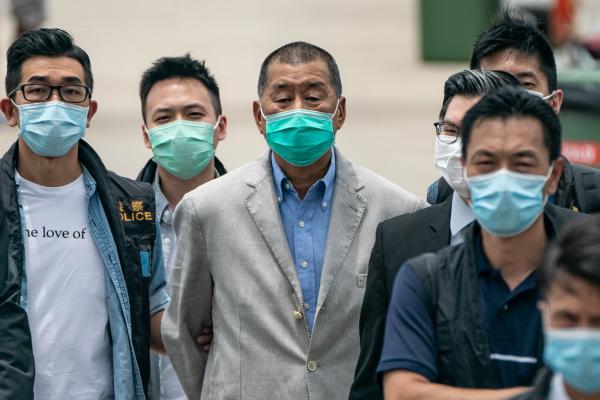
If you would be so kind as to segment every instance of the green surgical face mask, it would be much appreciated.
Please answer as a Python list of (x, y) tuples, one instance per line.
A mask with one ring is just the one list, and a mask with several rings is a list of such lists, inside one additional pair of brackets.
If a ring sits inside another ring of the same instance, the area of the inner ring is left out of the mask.
[(214, 131), (220, 122), (220, 115), (215, 126), (207, 123), (178, 120), (152, 128), (147, 131), (152, 146), (153, 158), (161, 167), (180, 179), (188, 180), (199, 174), (207, 166), (214, 156), (214, 148), (213, 143)]
[(334, 140), (333, 118), (339, 105), (339, 99), (333, 114), (303, 109), (296, 109), (265, 116), (261, 111), (266, 122), (266, 140), (271, 149), (286, 161), (293, 165), (302, 167), (311, 165), (321, 157), (332, 147)]

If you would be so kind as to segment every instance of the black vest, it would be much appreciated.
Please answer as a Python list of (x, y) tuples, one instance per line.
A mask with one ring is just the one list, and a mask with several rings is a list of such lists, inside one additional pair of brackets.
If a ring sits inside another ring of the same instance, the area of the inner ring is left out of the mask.
[[(86, 168), (96, 182), (96, 190), (106, 216), (117, 250), (119, 261), (129, 297), (132, 328), (132, 338), (136, 361), (139, 367), (145, 394), (149, 379), (150, 321), (149, 295), (150, 271), (142, 271), (142, 251), (149, 256), (145, 265), (151, 266), (156, 233), (155, 210), (155, 201), (152, 187), (146, 183), (131, 180), (107, 171), (99, 157), (85, 141), (79, 140), (79, 160)], [(18, 141), (9, 150), (2, 159), (0, 170), (0, 184), (8, 229), (9, 243), (9, 260), (6, 275), (13, 288), (12, 299), (19, 299), (24, 257), (24, 248), (14, 172), (17, 164)]]
[[(438, 358), (437, 362), (439, 379), (437, 383), (464, 388), (495, 388), (499, 387), (490, 359), (488, 334), (485, 328), (483, 308), (480, 299), (479, 283), (475, 261), (474, 236), (480, 228), (475, 222), (466, 232), (464, 243), (460, 245), (447, 247), (437, 253), (428, 253), (407, 261), (414, 269), (426, 293), (427, 304), (436, 332)], [(546, 231), (550, 237), (554, 237), (556, 233), (566, 221), (578, 218), (588, 218), (585, 214), (577, 213), (548, 204), (544, 211)], [(543, 349), (541, 345), (538, 351), (538, 368), (542, 367)], [(544, 343), (541, 337), (539, 343)]]

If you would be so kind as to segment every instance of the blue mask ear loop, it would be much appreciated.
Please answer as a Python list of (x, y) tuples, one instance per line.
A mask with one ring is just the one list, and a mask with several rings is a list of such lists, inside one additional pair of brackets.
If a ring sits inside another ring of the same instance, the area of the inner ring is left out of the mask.
[[(546, 176), (546, 181), (544, 185), (547, 183), (551, 176), (554, 168), (555, 163), (553, 161)], [(546, 204), (549, 197), (549, 195), (544, 193), (544, 205)]]

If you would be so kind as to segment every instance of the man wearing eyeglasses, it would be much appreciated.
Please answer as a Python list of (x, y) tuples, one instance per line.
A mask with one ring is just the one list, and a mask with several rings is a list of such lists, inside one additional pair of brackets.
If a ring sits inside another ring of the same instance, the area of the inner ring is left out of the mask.
[(19, 128), (18, 140), (2, 158), (0, 181), (9, 235), (9, 259), (0, 276), (5, 275), (12, 311), (1, 318), (8, 319), (25, 309), (29, 330), (2, 342), (2, 347), (18, 348), (18, 367), (2, 381), (9, 385), (15, 375), (15, 384), (1, 393), (3, 398), (18, 399), (123, 399), (145, 399), (149, 374), (149, 349), (163, 350), (160, 334), (162, 311), (168, 303), (152, 186), (109, 173), (94, 150), (82, 139), (97, 109), (97, 103), (92, 98), (93, 79), (88, 55), (76, 45), (68, 33), (59, 29), (39, 29), (24, 34), (12, 44), (7, 53), (6, 97), (0, 101), (0, 106), (10, 126)]
[(376, 238), (369, 264), (369, 277), (361, 311), (360, 326), (361, 351), (355, 373), (354, 381), (349, 399), (383, 399), (383, 395), (376, 378), (376, 370), (381, 354), (384, 336), (386, 315), (395, 277), (401, 265), (409, 259), (423, 253), (437, 251), (450, 244), (458, 244), (462, 242), (465, 229), (475, 219), (467, 202), (468, 194), (462, 173), (460, 131), (465, 113), (489, 91), (507, 85), (519, 85), (519, 81), (513, 76), (507, 73), (495, 71), (477, 71), (465, 70), (449, 77), (444, 86), (444, 96), (438, 122), (434, 123), (436, 131), (435, 163), (439, 172), (455, 190), (455, 194), (440, 204), (409, 214), (402, 215), (380, 223), (377, 229)]
[[(556, 113), (560, 112), (563, 100), (563, 91), (558, 87), (557, 70), (552, 47), (542, 32), (528, 21), (505, 13), (499, 19), (480, 35), (474, 45), (470, 63), (470, 69), (502, 70), (511, 73), (519, 79), (523, 87), (531, 93), (544, 99)], [(549, 200), (552, 204), (586, 213), (600, 213), (600, 171), (594, 168), (570, 163), (565, 157), (561, 156), (564, 166), (564, 171), (558, 186), (558, 191)], [(440, 179), (428, 188), (427, 201), (432, 204), (443, 202), (452, 192), (452, 188), (446, 184), (445, 179)]]

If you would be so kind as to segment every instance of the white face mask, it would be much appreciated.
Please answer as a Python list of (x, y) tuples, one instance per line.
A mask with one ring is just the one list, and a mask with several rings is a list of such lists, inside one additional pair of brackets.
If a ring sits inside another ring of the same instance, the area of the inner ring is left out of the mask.
[(461, 160), (462, 155), (461, 151), (462, 143), (460, 136), (454, 143), (444, 143), (436, 139), (434, 153), (434, 163), (439, 173), (445, 180), (453, 190), (463, 197), (469, 197), (469, 191), (463, 175), (463, 168)]

